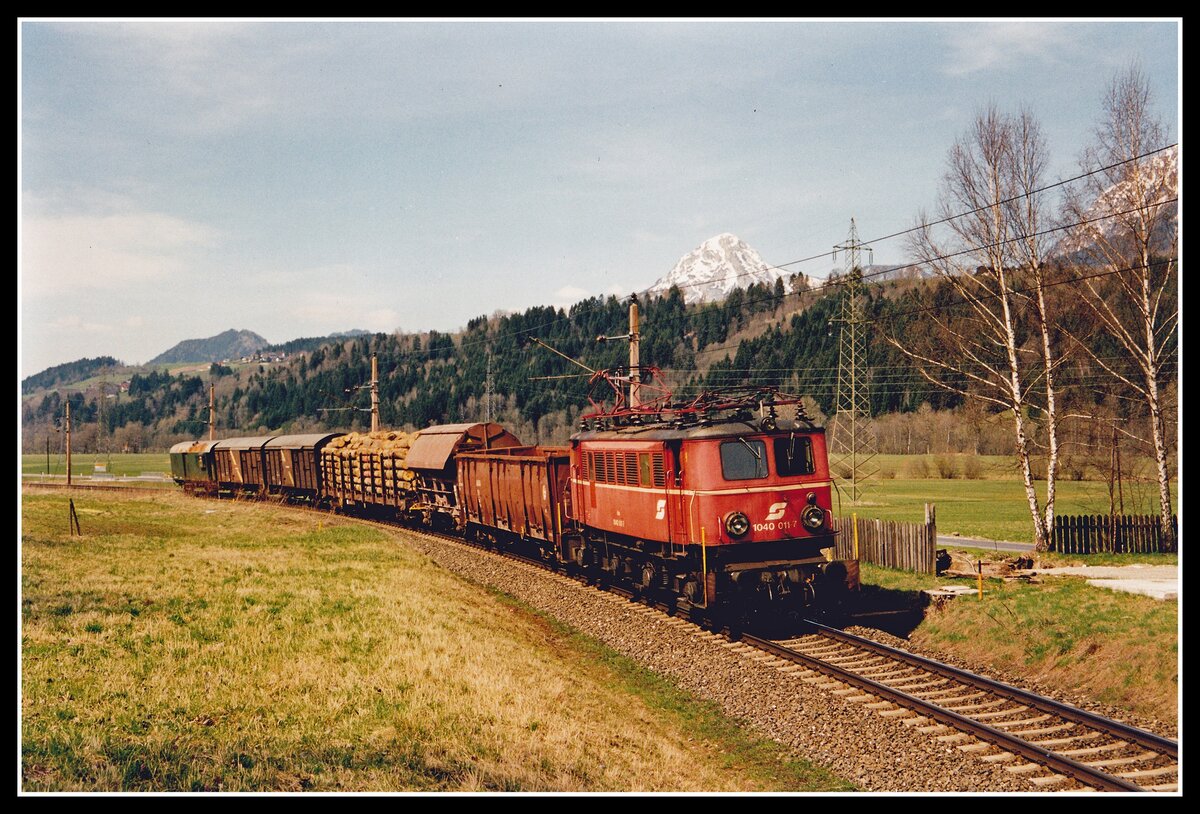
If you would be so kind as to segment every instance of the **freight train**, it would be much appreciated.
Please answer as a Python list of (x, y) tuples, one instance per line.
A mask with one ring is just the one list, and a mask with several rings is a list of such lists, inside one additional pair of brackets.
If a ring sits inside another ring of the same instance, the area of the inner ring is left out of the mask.
[[(705, 394), (683, 405), (666, 400), (586, 414), (568, 446), (526, 446), (497, 423), (437, 425), (414, 433), (338, 433), (250, 437), (178, 444), (170, 450), (173, 476), (186, 490), (226, 495), (275, 495), (348, 513), (449, 530), (491, 546), (527, 549), (556, 567), (628, 586), (642, 595), (667, 599), (680, 608), (720, 618), (790, 613), (841, 601), (858, 586), (857, 562), (831, 560), (835, 539), (831, 513), (831, 485), (824, 434), (805, 414), (797, 399), (764, 389)], [(794, 419), (778, 415), (787, 406), (795, 407)]]

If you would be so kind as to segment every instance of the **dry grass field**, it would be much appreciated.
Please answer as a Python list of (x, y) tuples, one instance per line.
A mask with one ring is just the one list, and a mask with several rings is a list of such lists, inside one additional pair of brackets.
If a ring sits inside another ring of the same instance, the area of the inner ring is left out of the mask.
[(22, 502), (21, 730), (23, 791), (288, 791), (292, 790), (451, 791), (724, 791), (849, 789), (849, 785), (754, 738), (672, 686), (525, 608), (450, 575), (384, 532), (337, 519), (260, 505), (190, 499), (177, 495), (74, 494), (84, 536), (68, 535), (66, 493), (25, 493)]

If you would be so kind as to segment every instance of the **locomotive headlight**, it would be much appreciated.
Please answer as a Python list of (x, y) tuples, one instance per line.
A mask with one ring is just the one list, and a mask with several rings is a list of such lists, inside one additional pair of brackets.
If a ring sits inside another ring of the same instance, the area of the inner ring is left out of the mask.
[(727, 515), (725, 522), (725, 528), (731, 537), (740, 537), (744, 535), (749, 531), (750, 523), (746, 515), (739, 511)]
[(825, 522), (825, 511), (819, 507), (814, 505), (810, 505), (804, 509), (801, 515), (801, 521), (806, 528), (811, 531), (816, 531), (822, 528)]

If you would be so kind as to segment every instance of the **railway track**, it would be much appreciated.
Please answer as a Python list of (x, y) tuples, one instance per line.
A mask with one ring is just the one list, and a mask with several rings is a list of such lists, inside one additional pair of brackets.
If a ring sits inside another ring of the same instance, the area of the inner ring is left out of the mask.
[(1178, 744), (1172, 740), (970, 672), (810, 621), (812, 633), (782, 642), (743, 636), (746, 643), (843, 686), (831, 691), (848, 695), (907, 725), (991, 763), (1003, 764), (1008, 771), (1025, 776), (1034, 786), (1049, 789), (1079, 784), (1085, 787), (1109, 791), (1179, 791)]
[[(805, 634), (791, 639), (773, 640), (708, 628), (703, 619), (696, 625), (676, 617), (673, 606), (638, 597), (622, 587), (605, 586), (612, 601), (639, 600), (648, 613), (664, 614), (675, 625), (688, 625), (696, 638), (724, 640), (729, 649), (748, 660), (764, 663), (846, 700), (859, 703), (910, 728), (915, 736), (933, 738), (985, 762), (999, 765), (1036, 788), (1055, 791), (1081, 788), (1125, 792), (1176, 792), (1179, 788), (1178, 744), (1172, 740), (982, 676), (808, 620)], [(393, 532), (399, 529), (446, 544), (485, 552), (543, 572), (550, 570), (544, 562), (509, 550), (498, 550), (446, 534), (379, 521), (352, 518)], [(158, 488), (93, 486), (82, 488), (162, 493)], [(578, 583), (584, 579), (555, 570), (554, 578)]]
[[(808, 620), (804, 623), (812, 632), (795, 639), (776, 641), (727, 630), (715, 632), (697, 624), (696, 634), (705, 637), (724, 636), (754, 660), (766, 654), (779, 661), (776, 667), (876, 710), (877, 714), (894, 718), (917, 732), (972, 754), (984, 762), (1002, 764), (1007, 771), (1024, 777), (1035, 789), (1058, 790), (1081, 788), (1122, 792), (1176, 792), (1179, 784), (1178, 745), (1176, 741), (985, 677)], [(433, 534), (439, 540), (486, 551), (542, 570), (546, 564), (510, 551), (491, 549), (449, 535)], [(667, 604), (646, 601), (647, 607), (674, 619), (674, 608)], [(632, 591), (616, 586), (606, 586), (607, 591), (631, 601), (640, 599)], [(559, 573), (561, 579), (580, 579)]]

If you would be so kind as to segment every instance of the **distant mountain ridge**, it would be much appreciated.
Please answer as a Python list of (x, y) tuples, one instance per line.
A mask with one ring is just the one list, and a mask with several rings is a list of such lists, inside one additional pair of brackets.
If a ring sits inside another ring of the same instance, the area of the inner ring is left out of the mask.
[(789, 277), (787, 272), (770, 268), (762, 259), (759, 253), (735, 235), (723, 233), (707, 240), (695, 249), (681, 257), (671, 272), (654, 283), (645, 293), (657, 296), (665, 295), (672, 286), (679, 286), (687, 304), (725, 299), (735, 288), (745, 288), (756, 283), (774, 284), (777, 279)]
[(184, 340), (148, 362), (149, 365), (170, 364), (198, 362), (215, 362), (249, 356), (270, 345), (269, 341), (252, 331), (230, 329), (210, 338)]

